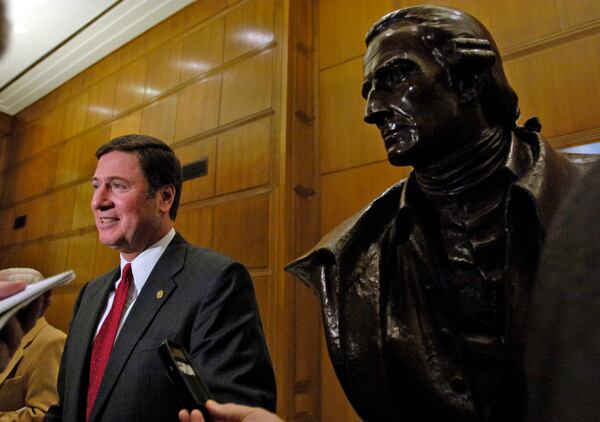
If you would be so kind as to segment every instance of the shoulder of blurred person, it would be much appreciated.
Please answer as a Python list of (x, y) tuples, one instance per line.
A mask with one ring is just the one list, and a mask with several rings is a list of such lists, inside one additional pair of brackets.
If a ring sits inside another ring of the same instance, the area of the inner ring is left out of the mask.
[(600, 408), (597, 404), (597, 399), (600, 394), (600, 358), (600, 345), (597, 334), (600, 327), (600, 262), (598, 258), (600, 250), (600, 162), (596, 162), (561, 207), (555, 220), (548, 233), (546, 246), (541, 257), (536, 283), (536, 291), (531, 312), (531, 322), (529, 333), (527, 364), (530, 396), (529, 405), (529, 421), (543, 422), (554, 421), (568, 422), (573, 421), (600, 420)]

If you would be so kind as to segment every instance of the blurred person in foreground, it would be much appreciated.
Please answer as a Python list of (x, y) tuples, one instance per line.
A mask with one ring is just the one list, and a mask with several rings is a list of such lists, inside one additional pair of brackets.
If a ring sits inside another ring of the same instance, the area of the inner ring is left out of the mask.
[[(31, 328), (37, 320), (41, 310), (39, 301), (35, 301), (10, 319), (0, 331), (0, 372), (5, 368), (13, 354), (19, 346), (22, 336)], [(0, 300), (13, 295), (25, 289), (27, 283), (23, 280), (0, 280)], [(8, 23), (6, 19), (6, 13), (4, 1), (0, 0), (0, 57), (2, 56), (6, 48), (8, 36)]]
[[(42, 421), (46, 411), (58, 398), (56, 383), (62, 353), (66, 337), (66, 334), (50, 325), (43, 316), (50, 303), (51, 292), (47, 291), (34, 301), (39, 309), (39, 316), (31, 330), (24, 335), (18, 347), (5, 369), (0, 372), (0, 421)], [(28, 284), (32, 284), (43, 279), (42, 274), (35, 270), (26, 268), (15, 268), (0, 271), (0, 278), (15, 277), (25, 280)]]

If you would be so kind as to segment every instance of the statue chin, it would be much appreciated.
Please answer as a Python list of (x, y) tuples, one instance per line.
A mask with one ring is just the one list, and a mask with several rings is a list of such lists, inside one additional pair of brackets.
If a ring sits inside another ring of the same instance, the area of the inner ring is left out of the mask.
[(394, 166), (407, 166), (411, 165), (414, 161), (414, 156), (416, 144), (416, 139), (414, 143), (413, 141), (409, 146), (406, 142), (400, 145), (395, 145), (388, 149), (387, 153), (387, 157), (390, 164)]

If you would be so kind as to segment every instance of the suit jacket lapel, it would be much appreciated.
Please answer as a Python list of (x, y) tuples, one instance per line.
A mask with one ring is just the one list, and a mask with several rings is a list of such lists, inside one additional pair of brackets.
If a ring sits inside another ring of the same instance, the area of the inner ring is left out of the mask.
[[(180, 271), (184, 264), (185, 254), (181, 252), (186, 248), (187, 244), (181, 236), (177, 234), (157, 263), (137, 298), (115, 342), (96, 400), (91, 418), (92, 421), (99, 416), (103, 407), (119, 377), (133, 350), (143, 336), (159, 310), (168, 299), (176, 286), (173, 276)], [(156, 293), (160, 290), (164, 291), (162, 297), (158, 298)]]
[[(82, 414), (78, 406), (84, 406), (83, 415), (85, 411), (87, 390), (87, 379), (89, 375), (89, 367), (91, 348), (97, 325), (105, 306), (109, 294), (119, 276), (121, 268), (117, 267), (96, 283), (86, 285), (86, 290), (76, 313), (77, 320), (70, 327), (69, 339), (74, 339), (69, 343), (70, 355), (68, 376), (65, 383), (69, 388), (65, 389), (65, 403), (74, 403), (74, 409), (73, 420), (77, 419), (77, 415)], [(72, 406), (65, 406), (66, 410)]]
[(4, 371), (0, 373), (0, 385), (5, 381), (8, 376), (13, 370), (17, 365), (23, 357), (23, 349), (22, 344), (15, 352)]

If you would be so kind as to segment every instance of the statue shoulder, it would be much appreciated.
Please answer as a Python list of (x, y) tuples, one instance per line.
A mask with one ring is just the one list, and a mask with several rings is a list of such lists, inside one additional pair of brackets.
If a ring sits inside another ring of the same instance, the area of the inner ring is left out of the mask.
[(309, 281), (319, 277), (318, 274), (323, 266), (335, 265), (341, 255), (350, 248), (355, 247), (357, 243), (365, 243), (357, 239), (363, 239), (365, 234), (377, 238), (389, 225), (396, 214), (400, 203), (400, 198), (407, 179), (403, 180), (390, 187), (364, 208), (347, 219), (327, 234), (309, 251), (286, 266), (285, 270), (293, 274), (311, 286), (313, 283)]

